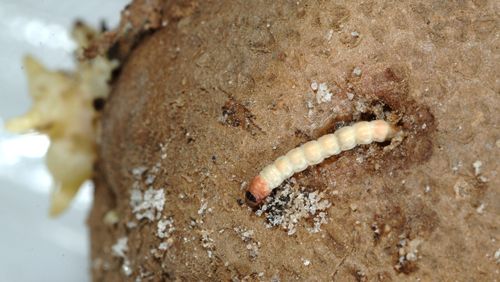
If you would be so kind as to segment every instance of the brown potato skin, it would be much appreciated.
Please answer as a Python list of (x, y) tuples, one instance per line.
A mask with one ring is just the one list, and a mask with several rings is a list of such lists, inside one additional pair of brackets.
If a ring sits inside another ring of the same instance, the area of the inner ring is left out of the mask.
[[(498, 248), (500, 213), (499, 177), (499, 87), (496, 77), (500, 70), (494, 59), (497, 5), (492, 1), (299, 1), (223, 1), (197, 1), (190, 13), (176, 13), (175, 4), (167, 4), (163, 16), (170, 20), (166, 26), (143, 38), (124, 63), (104, 111), (100, 157), (95, 169), (95, 202), (89, 218), (94, 281), (134, 281), (138, 277), (155, 281), (227, 281), (233, 278), (253, 280), (354, 281), (490, 281), (497, 277), (498, 266), (492, 256)], [(373, 118), (382, 106), (386, 112), (391, 112), (406, 135), (399, 145), (385, 149), (377, 144), (357, 147), (295, 176), (300, 186), (325, 192), (333, 205), (328, 212), (329, 220), (319, 233), (311, 234), (302, 226), (292, 237), (279, 228), (265, 228), (265, 216), (257, 217), (244, 202), (244, 186), (268, 163), (296, 146), (330, 132), (344, 123)], [(152, 167), (159, 162), (161, 169), (153, 185), (164, 188), (167, 198), (163, 214), (174, 218), (173, 246), (158, 257), (150, 252), (162, 242), (156, 235), (156, 223), (141, 222), (134, 228), (126, 227), (134, 218), (129, 202), (134, 179), (129, 171), (138, 166)], [(418, 259), (397, 269), (399, 241), (403, 238), (424, 240), (418, 249)], [(128, 236), (128, 256), (133, 272), (127, 278), (120, 270), (122, 260), (112, 255), (111, 246), (122, 236)], [(310, 87), (311, 81), (326, 82), (335, 91), (331, 102), (317, 104)], [(248, 257), (247, 243), (233, 230), (238, 227), (253, 230), (255, 242), (260, 242), (257, 258)], [(104, 214), (116, 209), (121, 221), (111, 226), (103, 224)], [(486, 183), (473, 173), (472, 162), (482, 160)], [(197, 213), (205, 200), (212, 210), (203, 214)], [(203, 244), (202, 234), (208, 234), (214, 244)], [(356, 65), (363, 71), (359, 77), (351, 73)], [(166, 157), (161, 159), (160, 144), (166, 145)], [(482, 214), (476, 210), (482, 205), (486, 206)], [(311, 260), (311, 264), (305, 267), (303, 259)], [(354, 100), (348, 99), (348, 93), (354, 93)]]

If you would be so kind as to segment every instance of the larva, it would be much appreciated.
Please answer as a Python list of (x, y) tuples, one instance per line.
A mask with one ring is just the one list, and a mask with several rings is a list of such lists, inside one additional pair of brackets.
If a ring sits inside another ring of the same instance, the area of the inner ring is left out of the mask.
[(277, 187), (286, 179), (310, 166), (320, 163), (325, 159), (338, 154), (343, 151), (349, 150), (360, 144), (369, 144), (373, 142), (382, 142), (390, 139), (394, 137), (398, 131), (395, 127), (383, 120), (368, 121), (358, 122), (352, 125), (341, 128), (332, 134), (327, 134), (316, 140), (310, 141), (298, 147), (291, 150), (286, 154), (277, 158), (273, 163), (265, 167), (257, 176), (253, 178), (245, 195), (249, 204), (256, 205), (260, 203)]

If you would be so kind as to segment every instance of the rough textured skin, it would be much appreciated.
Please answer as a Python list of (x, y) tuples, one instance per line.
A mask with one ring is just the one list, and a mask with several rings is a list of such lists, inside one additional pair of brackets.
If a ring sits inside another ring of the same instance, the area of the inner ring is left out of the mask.
[[(223, 1), (202, 1), (193, 9), (141, 41), (124, 64), (105, 109), (100, 160), (96, 167), (95, 203), (89, 219), (92, 241), (93, 277), (95, 281), (161, 281), (270, 280), (277, 277), (282, 281), (492, 281), (499, 278), (499, 265), (493, 256), (500, 246), (500, 195), (499, 186), (500, 130), (498, 1), (273, 1)], [(292, 237), (279, 228), (265, 228), (265, 216), (258, 217), (243, 202), (245, 185), (266, 164), (300, 144), (318, 137), (345, 123), (376, 118), (384, 111), (385, 117), (404, 129), (407, 136), (398, 144), (370, 144), (345, 152), (295, 176), (299, 186), (324, 192), (333, 204), (328, 210), (328, 221), (319, 233), (312, 234), (300, 227)], [(159, 254), (151, 251), (159, 245), (156, 222), (141, 221), (134, 228), (126, 225), (135, 219), (130, 206), (130, 193), (134, 182), (131, 169), (142, 166), (152, 168), (158, 161), (162, 166), (152, 186), (165, 188), (166, 203), (162, 213), (175, 219), (171, 248)], [(111, 247), (125, 235), (128, 239), (127, 255), (132, 272), (128, 277), (119, 271), (124, 259), (113, 256)], [(416, 260), (399, 262), (401, 239), (420, 241)], [(317, 104), (310, 86), (312, 81), (326, 82), (333, 94), (331, 101)], [(249, 257), (248, 244), (233, 228), (254, 230), (253, 242), (258, 242), (258, 255)], [(119, 215), (117, 224), (108, 225), (103, 222), (104, 215), (112, 209)], [(472, 164), (479, 159), (483, 163), (479, 175), (475, 174)], [(208, 203), (209, 210), (200, 212), (203, 203)], [(361, 75), (352, 74), (355, 67), (361, 68)]]

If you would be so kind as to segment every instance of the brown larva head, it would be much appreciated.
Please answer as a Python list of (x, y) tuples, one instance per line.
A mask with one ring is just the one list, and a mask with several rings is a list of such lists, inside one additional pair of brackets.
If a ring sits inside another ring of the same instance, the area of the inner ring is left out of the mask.
[(247, 204), (253, 207), (259, 205), (270, 193), (269, 188), (267, 184), (263, 178), (259, 175), (252, 179), (252, 180), (247, 191), (246, 190), (245, 196)]
[(245, 193), (245, 197), (246, 201), (249, 206), (254, 207), (258, 205), (257, 199), (251, 192), (247, 190)]

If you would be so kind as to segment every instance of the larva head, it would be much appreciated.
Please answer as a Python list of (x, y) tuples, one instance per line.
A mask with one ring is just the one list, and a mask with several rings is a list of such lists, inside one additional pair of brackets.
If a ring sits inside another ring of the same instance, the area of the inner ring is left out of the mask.
[(245, 196), (247, 203), (251, 206), (255, 206), (261, 203), (270, 193), (271, 192), (265, 180), (259, 175), (257, 175), (257, 176), (253, 178), (248, 189), (245, 194)]

